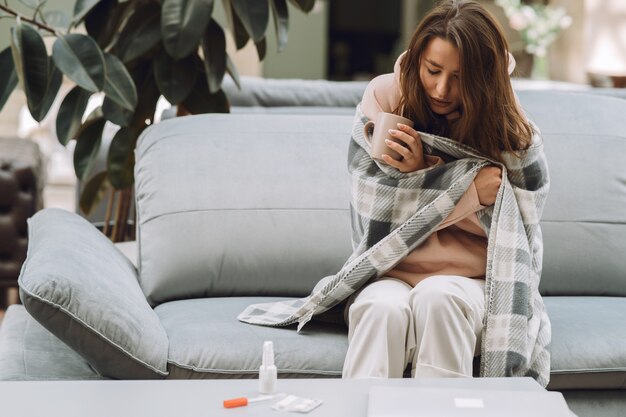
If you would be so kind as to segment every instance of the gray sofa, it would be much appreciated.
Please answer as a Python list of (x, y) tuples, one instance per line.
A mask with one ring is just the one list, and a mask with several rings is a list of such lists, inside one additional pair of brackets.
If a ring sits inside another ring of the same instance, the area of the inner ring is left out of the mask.
[[(351, 114), (243, 114), (194, 116), (164, 121), (149, 128), (140, 139), (136, 155), (137, 258), (132, 262), (85, 220), (75, 214), (53, 209), (42, 210), (29, 221), (29, 254), (19, 279), (23, 304), (8, 309), (0, 330), (0, 380), (139, 378), (255, 378), (260, 361), (262, 341), (274, 340), (279, 377), (340, 377), (347, 342), (346, 327), (336, 320), (340, 310), (306, 326), (299, 335), (293, 328), (266, 328), (239, 323), (235, 316), (250, 303), (307, 295), (319, 278), (337, 271), (350, 253), (349, 180), (345, 164), (352, 118)], [(545, 247), (541, 288), (553, 327), (551, 389), (563, 392), (572, 410), (580, 416), (621, 416), (626, 409), (626, 329), (621, 320), (626, 314), (626, 168), (622, 160), (626, 152), (626, 101), (614, 98), (570, 92), (519, 91), (520, 99), (529, 116), (542, 128), (553, 183), (542, 221)]]

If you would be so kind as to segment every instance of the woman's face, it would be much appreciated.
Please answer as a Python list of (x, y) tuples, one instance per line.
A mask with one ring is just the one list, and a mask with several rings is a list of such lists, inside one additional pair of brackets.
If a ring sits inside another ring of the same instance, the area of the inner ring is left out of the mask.
[(420, 63), (420, 78), (427, 97), (429, 106), (434, 113), (441, 115), (449, 115), (458, 110), (460, 106), (459, 77), (460, 66), (458, 49), (449, 41), (439, 38), (435, 38), (430, 40), (421, 56)]

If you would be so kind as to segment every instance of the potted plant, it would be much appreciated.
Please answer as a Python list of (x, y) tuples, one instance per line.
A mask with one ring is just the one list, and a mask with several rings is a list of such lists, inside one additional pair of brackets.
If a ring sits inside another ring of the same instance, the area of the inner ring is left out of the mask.
[[(39, 122), (45, 117), (59, 92), (63, 75), (76, 84), (63, 99), (56, 120), (57, 137), (63, 146), (75, 139), (74, 167), (77, 178), (86, 182), (80, 197), (79, 207), (88, 214), (107, 193), (111, 193), (110, 203), (118, 195), (113, 229), (104, 231), (115, 241), (124, 240), (134, 180), (134, 149), (139, 135), (153, 121), (157, 100), (162, 95), (182, 113), (229, 112), (229, 101), (220, 87), (226, 72), (239, 84), (237, 71), (226, 51), (225, 31), (213, 17), (214, 0), (76, 0), (71, 18), (65, 18), (61, 12), (41, 12), (46, 0), (19, 0), (32, 9), (32, 16), (21, 15), (5, 1), (0, 7), (0, 15), (16, 19), (10, 30), (11, 45), (0, 52), (0, 111), (11, 93), (19, 83), (25, 94), (28, 108), (33, 118)], [(229, 28), (234, 37), (237, 49), (241, 49), (251, 40), (255, 43), (260, 61), (265, 58), (267, 25), (272, 12), (279, 53), (287, 44), (288, 22), (287, 0), (222, 0)], [(91, 177), (87, 176), (99, 151), (104, 125), (108, 121), (120, 126), (110, 145), (106, 169)], [(100, 92), (104, 94), (103, 104), (83, 119), (89, 97)], [(315, 0), (289, 0), (299, 11), (308, 12), (314, 7)], [(41, 34), (50, 35), (55, 38), (50, 55)]]

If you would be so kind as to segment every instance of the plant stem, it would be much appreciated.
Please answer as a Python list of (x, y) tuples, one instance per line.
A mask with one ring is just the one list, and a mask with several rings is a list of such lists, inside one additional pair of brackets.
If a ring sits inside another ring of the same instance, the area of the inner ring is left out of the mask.
[(113, 230), (112, 239), (113, 242), (121, 242), (125, 240), (127, 230), (128, 218), (130, 204), (130, 200), (132, 195), (132, 191), (131, 187), (129, 187), (119, 191), (120, 195), (117, 208), (116, 213), (115, 225)]
[(30, 19), (24, 16), (23, 16), (9, 8), (9, 7), (4, 5), (0, 5), (0, 10), (2, 10), (6, 12), (15, 17), (19, 17), (24, 21), (32, 24), (43, 30), (45, 30), (51, 33), (56, 35), (56, 31), (52, 28), (44, 24), (40, 23), (33, 19)]
[(121, 221), (123, 204), (124, 204), (124, 194), (122, 190), (117, 190), (119, 197), (117, 201), (115, 211), (115, 215), (113, 229), (111, 235), (111, 242), (118, 242), (119, 229)]
[(113, 204), (116, 194), (116, 190), (113, 188), (111, 188), (110, 194), (106, 209), (105, 216), (103, 231), (103, 234), (108, 237), (110, 237), (109, 234), (110, 224), (112, 212)]
[(124, 198), (124, 202), (122, 214), (122, 220), (123, 222), (118, 241), (123, 242), (121, 241), (126, 241), (126, 238), (128, 226), (128, 220), (130, 205), (132, 194), (132, 187), (127, 187), (123, 192)]

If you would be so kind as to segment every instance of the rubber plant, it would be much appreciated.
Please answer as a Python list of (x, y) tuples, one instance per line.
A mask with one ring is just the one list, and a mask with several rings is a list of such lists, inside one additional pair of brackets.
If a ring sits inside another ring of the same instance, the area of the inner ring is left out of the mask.
[[(57, 138), (64, 146), (75, 139), (74, 167), (77, 178), (85, 184), (79, 200), (80, 209), (88, 215), (108, 193), (109, 202), (103, 231), (115, 241), (125, 240), (134, 179), (134, 149), (139, 135), (153, 120), (157, 101), (161, 95), (178, 108), (178, 115), (229, 111), (228, 98), (221, 89), (222, 81), (227, 72), (239, 86), (237, 71), (226, 51), (225, 29), (213, 18), (214, 0), (76, 0), (71, 18), (60, 11), (43, 12), (46, 0), (18, 0), (33, 11), (27, 15), (19, 13), (4, 0), (0, 3), (0, 17), (16, 20), (10, 31), (11, 45), (0, 52), (0, 111), (18, 83), (25, 94), (28, 108), (33, 118), (39, 122), (45, 117), (59, 92), (63, 74), (76, 85), (62, 99), (56, 119)], [(228, 27), (233, 35), (237, 49), (241, 49), (250, 41), (254, 42), (260, 61), (265, 57), (269, 13), (273, 14), (278, 52), (287, 45), (288, 23), (287, 0), (222, 0)], [(110, 145), (106, 169), (93, 175), (90, 170), (99, 151), (106, 120), (120, 126)], [(93, 94), (104, 94), (103, 104), (84, 117), (88, 101)], [(292, 5), (306, 14), (313, 9), (315, 0), (288, 0)], [(49, 52), (42, 36), (54, 36), (54, 41)], [(110, 217), (114, 217), (113, 226), (109, 227)]]

